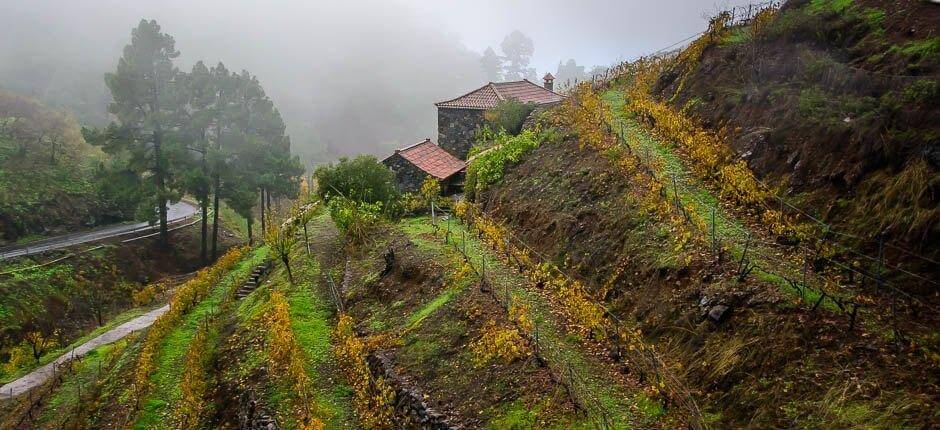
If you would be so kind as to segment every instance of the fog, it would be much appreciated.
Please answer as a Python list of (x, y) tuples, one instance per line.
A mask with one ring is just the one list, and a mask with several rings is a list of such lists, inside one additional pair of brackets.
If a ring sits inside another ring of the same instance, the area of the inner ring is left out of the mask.
[(330, 160), (339, 156), (363, 152), (383, 155), (394, 148), (429, 137), (436, 138), (436, 111), (432, 103), (454, 97), (481, 85), (487, 81), (479, 56), (488, 46), (497, 50), (505, 35), (517, 29), (535, 42), (531, 64), (538, 76), (555, 71), (559, 62), (573, 59), (588, 69), (653, 52), (705, 29), (708, 15), (730, 3), (689, 0), (609, 1), (495, 0), (459, 1), (421, 0), (331, 2), (216, 0), (74, 0), (0, 0), (0, 87), (33, 95), (48, 104), (70, 108), (81, 122), (99, 125), (108, 122), (105, 109), (110, 97), (103, 83), (103, 73), (112, 71), (133, 28), (141, 18), (158, 20), (165, 32), (174, 36), (181, 55), (178, 66), (186, 72), (197, 59), (211, 65), (221, 61), (231, 70), (246, 69), (257, 75), (285, 117), (295, 150), (308, 164)]

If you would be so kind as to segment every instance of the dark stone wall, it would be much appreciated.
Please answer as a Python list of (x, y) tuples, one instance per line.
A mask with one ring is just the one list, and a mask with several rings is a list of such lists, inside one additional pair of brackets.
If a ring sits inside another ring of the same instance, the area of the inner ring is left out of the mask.
[(421, 186), (427, 174), (405, 159), (398, 154), (394, 154), (383, 162), (395, 174), (396, 184), (399, 189), (404, 192), (416, 192), (420, 191)]
[(367, 358), (371, 373), (375, 376), (381, 376), (390, 384), (395, 391), (395, 423), (401, 428), (420, 430), (461, 430), (462, 426), (451, 423), (447, 416), (431, 407), (426, 395), (416, 387), (411, 386), (396, 373), (391, 361), (384, 352), (380, 351), (370, 354)]
[(466, 160), (476, 132), (484, 123), (484, 110), (444, 108), (438, 108), (438, 142), (439, 146), (461, 160)]

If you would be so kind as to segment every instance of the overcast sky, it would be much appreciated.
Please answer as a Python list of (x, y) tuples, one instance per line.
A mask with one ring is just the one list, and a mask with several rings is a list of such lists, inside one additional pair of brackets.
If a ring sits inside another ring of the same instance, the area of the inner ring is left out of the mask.
[(101, 121), (108, 96), (101, 75), (112, 70), (139, 19), (156, 19), (177, 41), (180, 69), (187, 70), (197, 59), (212, 64), (222, 61), (232, 70), (247, 69), (257, 75), (285, 116), (295, 147), (309, 161), (362, 152), (386, 154), (396, 147), (437, 135), (434, 102), (451, 98), (485, 83), (477, 56), (489, 45), (497, 49), (505, 35), (518, 29), (533, 39), (535, 51), (532, 63), (539, 74), (554, 72), (558, 62), (572, 58), (583, 66), (605, 65), (651, 52), (704, 30), (709, 14), (742, 0), (677, 0), (468, 0), (310, 1), (268, 0), (0, 0), (0, 86), (34, 95), (49, 103), (70, 107), (83, 122)]
[(467, 0), (448, 1), (398, 0), (414, 10), (421, 21), (436, 23), (443, 32), (454, 35), (469, 48), (480, 52), (488, 46), (497, 49), (503, 37), (513, 30), (520, 30), (535, 41), (534, 64), (539, 72), (554, 71), (559, 61), (574, 57), (579, 64), (596, 65), (608, 65), (620, 59), (631, 59), (670, 45), (705, 29), (708, 17), (731, 6), (759, 2), (742, 0)]

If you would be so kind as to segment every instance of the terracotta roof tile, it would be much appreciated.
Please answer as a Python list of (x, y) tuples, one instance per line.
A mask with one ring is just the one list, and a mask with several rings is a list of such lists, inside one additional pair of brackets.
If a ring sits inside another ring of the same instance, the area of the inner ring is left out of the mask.
[(454, 99), (434, 104), (439, 107), (450, 108), (479, 109), (491, 109), (496, 107), (499, 102), (512, 99), (525, 103), (545, 104), (558, 102), (564, 99), (563, 96), (527, 80), (497, 83), (490, 83), (476, 90)]
[(466, 167), (466, 163), (460, 160), (435, 144), (429, 139), (402, 149), (396, 150), (397, 153), (423, 171), (439, 179), (445, 179), (462, 170)]

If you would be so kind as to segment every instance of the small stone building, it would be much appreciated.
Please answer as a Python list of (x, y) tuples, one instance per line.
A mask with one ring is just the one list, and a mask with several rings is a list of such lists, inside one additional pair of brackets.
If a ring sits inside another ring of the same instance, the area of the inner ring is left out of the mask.
[(466, 163), (452, 155), (435, 144), (429, 138), (423, 141), (404, 148), (395, 150), (394, 154), (381, 161), (394, 172), (398, 188), (406, 192), (419, 192), (423, 182), (428, 175), (432, 176), (440, 181), (442, 193), (446, 195), (456, 193), (461, 190)]
[(438, 110), (438, 140), (440, 147), (462, 160), (466, 160), (477, 130), (484, 124), (484, 114), (487, 110), (495, 108), (500, 102), (511, 99), (524, 103), (533, 103), (537, 105), (550, 105), (562, 101), (565, 97), (552, 91), (554, 78), (550, 73), (544, 76), (544, 85), (540, 86), (527, 80), (497, 83), (491, 82), (475, 90), (454, 99), (436, 103)]

